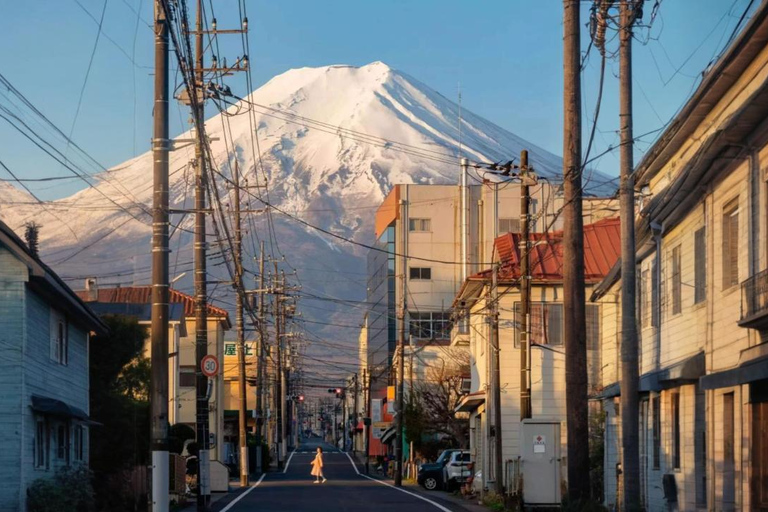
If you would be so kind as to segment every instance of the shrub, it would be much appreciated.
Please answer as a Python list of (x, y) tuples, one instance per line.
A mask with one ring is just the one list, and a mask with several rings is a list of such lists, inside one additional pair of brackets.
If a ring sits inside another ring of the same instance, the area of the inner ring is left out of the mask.
[(86, 467), (67, 467), (59, 470), (52, 479), (45, 478), (34, 481), (28, 490), (28, 512), (57, 512), (65, 510), (75, 512), (90, 512), (94, 510), (94, 494), (91, 482), (92, 475)]

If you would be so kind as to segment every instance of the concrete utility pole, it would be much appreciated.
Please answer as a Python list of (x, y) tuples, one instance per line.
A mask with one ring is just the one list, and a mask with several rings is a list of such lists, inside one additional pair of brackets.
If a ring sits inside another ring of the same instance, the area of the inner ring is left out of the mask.
[(264, 241), (260, 240), (260, 247), (259, 275), (258, 310), (259, 328), (258, 326), (259, 338), (257, 365), (256, 417), (256, 433), (257, 445), (260, 451), (263, 437), (263, 428), (265, 421), (263, 407), (265, 390), (264, 381), (264, 366), (266, 358), (266, 348), (267, 334), (265, 324), (265, 311), (264, 307), (265, 299), (265, 292), (264, 288), (265, 284), (265, 260)]
[(282, 446), (283, 442), (282, 429), (282, 378), (283, 371), (282, 366), (282, 315), (281, 284), (278, 275), (277, 262), (274, 262), (276, 283), (277, 283), (276, 289), (274, 313), (276, 340), (276, 353), (277, 351), (275, 382), (276, 390), (275, 394), (276, 414), (276, 432), (277, 448), (276, 450), (277, 468), (282, 470)]
[(405, 242), (405, 233), (408, 228), (406, 224), (407, 220), (405, 212), (406, 204), (405, 200), (400, 200), (401, 238), (400, 251), (403, 255), (402, 259), (400, 276), (401, 284), (401, 298), (399, 315), (400, 319), (398, 345), (399, 351), (396, 391), (397, 414), (396, 419), (395, 459), (394, 482), (397, 487), (402, 487), (403, 459), (404, 399), (404, 356), (406, 313), (406, 280), (407, 262)]
[(196, 394), (196, 435), (199, 447), (198, 470), (197, 510), (202, 512), (209, 510), (210, 500), (210, 459), (208, 379), (202, 372), (202, 362), (208, 351), (207, 320), (207, 302), (206, 221), (205, 216), (207, 183), (205, 149), (204, 110), (205, 96), (203, 51), (202, 0), (198, 0), (196, 16), (196, 42), (195, 81), (189, 94), (197, 131), (195, 141), (195, 214), (194, 269), (195, 305), (195, 352), (196, 366), (195, 370)]
[(369, 368), (363, 370), (365, 409), (366, 410), (365, 417), (367, 419), (364, 423), (364, 431), (365, 437), (364, 441), (365, 461), (365, 468), (366, 474), (369, 474), (370, 439), (371, 429), (372, 426), (371, 421), (371, 395), (372, 373)]
[(468, 212), (469, 194), (467, 179), (469, 162), (467, 158), (461, 158), (460, 165), (461, 165), (460, 188), (460, 201), (461, 213), (460, 218), (461, 226), (460, 230), (461, 234), (461, 275), (462, 283), (465, 282), (469, 275), (469, 216)]
[(531, 418), (530, 366), (529, 362), (530, 348), (529, 331), (531, 283), (530, 260), (529, 256), (531, 247), (530, 240), (530, 188), (528, 184), (528, 152), (523, 150), (520, 157), (521, 197), (521, 229), (519, 247), (520, 255), (520, 283), (521, 299), (520, 304), (521, 314), (518, 320), (520, 347), (520, 414), (521, 420)]
[(638, 390), (639, 382), (638, 345), (636, 323), (636, 284), (634, 214), (633, 147), (632, 91), (632, 64), (631, 60), (632, 28), (636, 18), (634, 1), (620, 0), (619, 52), (620, 66), (619, 72), (620, 86), (620, 208), (621, 230), (621, 358), (622, 364), (621, 387), (621, 409), (623, 510), (630, 512), (641, 510), (640, 489), (639, 433), (639, 399)]
[(248, 485), (249, 472), (246, 423), (247, 419), (247, 407), (246, 364), (245, 357), (246, 349), (244, 335), (243, 300), (245, 293), (243, 282), (242, 247), (242, 233), (240, 207), (240, 176), (238, 164), (236, 160), (232, 168), (234, 185), (233, 189), (234, 201), (234, 250), (236, 301), (236, 325), (238, 364), (239, 418), (240, 480), (241, 489)]
[(564, 283), (564, 333), (566, 362), (567, 461), (568, 498), (570, 502), (576, 503), (590, 498), (590, 474), (584, 469), (589, 467), (589, 455), (586, 340), (582, 201), (581, 122), (581, 94), (580, 71), (581, 63), (580, 40), (580, 0), (563, 0), (564, 12), (564, 141), (563, 157), (564, 177), (563, 279)]
[(354, 373), (354, 393), (353, 418), (354, 430), (352, 450), (354, 454), (359, 447), (357, 445), (357, 438), (356, 433), (358, 421), (358, 391), (359, 393), (358, 373)]
[(501, 401), (500, 380), (500, 348), (499, 344), (498, 279), (498, 264), (494, 264), (492, 274), (490, 319), (490, 357), (492, 364), (491, 379), (494, 433), (494, 442), (495, 452), (493, 461), (495, 477), (495, 490), (498, 495), (503, 496), (504, 490), (502, 439)]
[(150, 390), (151, 414), (152, 488), (152, 512), (169, 512), (168, 398), (168, 371), (169, 243), (168, 229), (169, 221), (169, 124), (168, 120), (169, 102), (169, 14), (165, 10), (163, 0), (156, 0), (154, 12), (155, 52), (153, 153), (153, 224), (152, 247), (151, 372)]

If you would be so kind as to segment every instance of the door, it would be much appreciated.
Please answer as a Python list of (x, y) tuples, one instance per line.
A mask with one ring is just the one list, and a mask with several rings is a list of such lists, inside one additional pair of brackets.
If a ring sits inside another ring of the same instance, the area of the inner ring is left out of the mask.
[(734, 408), (734, 393), (726, 393), (723, 396), (723, 468), (722, 476), (723, 482), (723, 498), (722, 509), (725, 511), (735, 510), (735, 441)]
[(559, 466), (560, 462), (559, 443), (560, 445), (559, 424), (555, 423), (523, 423), (523, 430), (522, 469), (523, 485), (523, 499), (526, 504), (536, 505), (553, 504), (559, 504), (560, 498)]
[(648, 449), (649, 445), (648, 438), (650, 430), (649, 419), (649, 399), (643, 399), (640, 403), (640, 465), (641, 473), (640, 477), (641, 497), (641, 502), (643, 506), (647, 508), (648, 500), (648, 464), (649, 454)]
[(761, 512), (768, 512), (768, 401), (752, 403), (753, 415), (752, 420), (753, 444), (752, 456), (753, 458), (753, 473), (751, 482), (753, 502), (753, 510)]

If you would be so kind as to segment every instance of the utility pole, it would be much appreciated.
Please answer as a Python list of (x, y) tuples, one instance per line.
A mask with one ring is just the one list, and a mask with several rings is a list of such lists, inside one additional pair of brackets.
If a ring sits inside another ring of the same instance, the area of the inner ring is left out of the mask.
[(156, 0), (154, 9), (155, 55), (153, 151), (153, 220), (152, 253), (151, 366), (150, 396), (151, 406), (152, 498), (152, 512), (169, 512), (168, 395), (168, 366), (169, 240), (168, 232), (169, 218), (169, 124), (168, 119), (169, 103), (169, 35), (168, 16), (162, 0)]
[(282, 469), (282, 445), (283, 441), (282, 432), (282, 375), (283, 371), (282, 366), (282, 315), (281, 284), (278, 275), (277, 262), (274, 262), (275, 272), (275, 277), (277, 284), (276, 289), (274, 313), (275, 317), (276, 347), (277, 354), (275, 382), (276, 388), (275, 396), (276, 408), (276, 433), (277, 447), (276, 451), (277, 465), (277, 469)]
[(258, 329), (259, 335), (259, 342), (257, 364), (256, 421), (256, 436), (258, 449), (261, 450), (261, 446), (263, 437), (263, 426), (265, 421), (263, 407), (263, 395), (265, 394), (264, 379), (264, 366), (266, 358), (266, 343), (267, 337), (264, 312), (265, 292), (264, 288), (265, 284), (265, 263), (264, 240), (260, 240), (260, 247), (259, 276), (259, 296), (258, 313), (259, 325)]
[(243, 299), (245, 292), (243, 284), (242, 243), (242, 235), (240, 206), (240, 181), (239, 166), (236, 160), (233, 169), (234, 221), (234, 252), (236, 299), (236, 325), (238, 364), (239, 412), (240, 481), (241, 488), (248, 486), (249, 470), (247, 440), (247, 407), (246, 364), (245, 357), (246, 349), (244, 336)]
[(583, 240), (581, 134), (581, 92), (580, 73), (581, 63), (580, 40), (580, 0), (564, 0), (564, 147), (563, 151), (564, 179), (563, 281), (564, 285), (564, 328), (566, 377), (567, 453), (568, 500), (575, 504), (590, 497), (590, 488), (589, 459), (586, 338)]
[(495, 491), (499, 496), (503, 496), (504, 491), (502, 440), (502, 432), (500, 378), (500, 358), (498, 310), (498, 264), (494, 263), (492, 277), (490, 319), (490, 356), (492, 364), (491, 379), (493, 414), (495, 455), (493, 460), (495, 477)]
[(634, 220), (633, 139), (632, 100), (632, 63), (631, 59), (632, 27), (636, 18), (634, 0), (620, 0), (619, 52), (620, 66), (619, 73), (620, 87), (620, 184), (621, 262), (621, 357), (622, 364), (621, 389), (622, 475), (624, 510), (630, 512), (641, 510), (640, 489), (639, 435), (638, 429), (639, 403), (638, 387), (639, 383), (638, 345), (636, 323), (636, 281)]
[(521, 299), (520, 303), (521, 311), (518, 321), (519, 327), (520, 351), (520, 414), (521, 420), (531, 418), (531, 393), (529, 381), (530, 368), (529, 361), (530, 348), (529, 343), (530, 294), (531, 288), (530, 261), (530, 190), (528, 182), (528, 150), (523, 150), (520, 157), (521, 197), (520, 209), (521, 213), (521, 229), (519, 246), (520, 256), (520, 283)]
[(400, 276), (401, 284), (401, 295), (399, 315), (400, 319), (398, 344), (399, 352), (396, 391), (397, 414), (396, 419), (395, 459), (394, 484), (398, 487), (402, 487), (403, 459), (404, 397), (404, 357), (406, 310), (406, 281), (407, 261), (405, 243), (405, 233), (407, 229), (405, 212), (406, 202), (400, 199), (401, 239), (400, 250), (403, 255), (402, 259)]
[(208, 379), (202, 372), (202, 362), (208, 351), (207, 324), (207, 283), (205, 197), (207, 185), (205, 149), (205, 124), (204, 107), (205, 99), (202, 21), (202, 0), (198, 0), (196, 16), (196, 45), (195, 82), (192, 86), (193, 90), (188, 91), (195, 118), (194, 122), (197, 132), (195, 140), (195, 156), (196, 160), (195, 173), (195, 211), (194, 276), (195, 298), (196, 414), (196, 435), (199, 447), (198, 470), (197, 510), (203, 512), (208, 510), (210, 502), (209, 422)]
[(363, 369), (364, 394), (365, 406), (366, 414), (365, 412), (364, 431), (365, 437), (364, 441), (365, 461), (365, 468), (366, 474), (369, 474), (370, 439), (371, 427), (371, 391), (372, 377), (370, 369)]
[[(281, 316), (283, 336), (278, 341), (280, 348), (280, 359), (281, 369), (280, 376), (281, 380), (280, 413), (281, 421), (280, 425), (282, 445), (281, 443), (282, 456), (284, 460), (288, 456), (285, 447), (287, 444), (287, 401), (288, 385), (286, 376), (287, 368), (287, 353), (285, 343), (283, 340), (287, 338), (286, 324), (287, 308), (281, 306)], [(281, 303), (286, 300), (287, 283), (284, 272), (282, 270), (280, 295), (278, 295), (278, 301)]]
[(356, 435), (358, 420), (358, 394), (359, 390), (358, 373), (354, 373), (354, 392), (353, 419), (354, 429), (353, 442), (352, 449), (353, 453), (357, 451), (358, 447), (357, 442), (357, 435)]

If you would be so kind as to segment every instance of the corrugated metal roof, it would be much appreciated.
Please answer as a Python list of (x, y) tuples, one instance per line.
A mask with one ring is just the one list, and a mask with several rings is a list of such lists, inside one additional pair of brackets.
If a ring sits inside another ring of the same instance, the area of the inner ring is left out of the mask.
[[(620, 220), (615, 218), (601, 220), (595, 223), (584, 226), (584, 263), (585, 281), (597, 282), (607, 275), (620, 256)], [(531, 233), (529, 239), (533, 245), (530, 255), (531, 274), (534, 281), (561, 281), (563, 261), (562, 231), (548, 233)], [(520, 241), (521, 237), (519, 233), (508, 233), (496, 239), (495, 244), (501, 264), (499, 278), (509, 280), (520, 279)]]
[[(147, 304), (151, 303), (151, 286), (132, 286), (134, 287), (99, 288), (94, 297), (93, 292), (86, 290), (76, 291), (77, 295), (83, 300), (87, 302), (116, 303), (126, 303)], [(172, 303), (184, 304), (184, 313), (187, 318), (195, 318), (195, 302), (193, 297), (174, 289), (169, 290), (171, 304)], [(207, 312), (210, 317), (219, 318), (223, 319), (229, 327), (231, 325), (228, 313), (226, 310), (208, 304), (207, 308)]]

